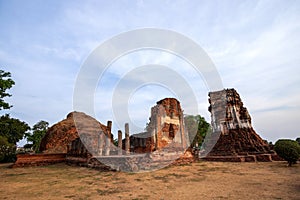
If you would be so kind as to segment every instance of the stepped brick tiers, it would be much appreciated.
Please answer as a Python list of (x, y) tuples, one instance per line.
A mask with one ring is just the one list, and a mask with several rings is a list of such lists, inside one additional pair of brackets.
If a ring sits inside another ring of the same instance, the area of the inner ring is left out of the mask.
[(204, 159), (211, 161), (272, 161), (272, 155), (275, 160), (276, 155), (271, 151), (267, 142), (265, 141), (256, 133), (251, 124), (251, 118), (247, 110), (244, 106), (239, 95), (235, 89), (224, 89), (224, 90), (212, 92), (209, 93), (209, 101), (210, 105), (209, 110), (211, 113), (211, 117), (212, 133), (211, 137), (207, 138), (205, 142), (208, 147), (209, 151)]

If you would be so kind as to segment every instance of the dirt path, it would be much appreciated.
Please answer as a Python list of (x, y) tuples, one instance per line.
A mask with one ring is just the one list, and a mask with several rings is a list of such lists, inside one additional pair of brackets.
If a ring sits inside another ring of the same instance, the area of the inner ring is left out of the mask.
[(283, 162), (261, 163), (233, 163), (199, 162), (191, 165), (170, 167), (153, 172), (143, 173), (102, 172), (86, 168), (74, 167), (61, 164), (43, 167), (25, 168), (9, 169), (4, 165), (0, 165), (0, 199), (91, 199), (188, 199), (292, 199), (300, 199), (300, 163), (290, 168)]

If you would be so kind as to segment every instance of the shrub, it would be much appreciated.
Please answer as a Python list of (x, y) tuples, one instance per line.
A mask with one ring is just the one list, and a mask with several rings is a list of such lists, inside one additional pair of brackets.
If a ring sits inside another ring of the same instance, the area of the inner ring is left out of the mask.
[(288, 161), (288, 166), (292, 166), (291, 165), (296, 163), (300, 156), (300, 146), (297, 141), (286, 139), (280, 139), (275, 143), (275, 147), (274, 148), (277, 154), (285, 160)]
[(16, 160), (15, 147), (15, 146), (9, 143), (8, 142), (6, 137), (0, 136), (0, 163), (10, 162), (14, 162)]

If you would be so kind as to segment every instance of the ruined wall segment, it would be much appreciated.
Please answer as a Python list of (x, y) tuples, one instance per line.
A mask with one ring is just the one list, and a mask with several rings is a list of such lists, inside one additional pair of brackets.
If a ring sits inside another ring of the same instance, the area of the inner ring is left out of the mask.
[(20, 167), (25, 167), (42, 166), (47, 165), (64, 162), (66, 161), (66, 154), (62, 153), (58, 153), (60, 154), (19, 154), (18, 153), (16, 162), (12, 165), (13, 168)]
[(155, 106), (151, 108), (151, 114), (150, 121), (147, 128), (147, 131), (142, 133), (132, 135), (130, 139), (131, 143), (131, 147), (132, 151), (141, 153), (144, 152), (150, 152), (168, 147), (187, 148), (188, 141), (186, 133), (184, 131), (183, 112), (180, 103), (177, 99), (173, 98), (166, 98), (157, 102)]

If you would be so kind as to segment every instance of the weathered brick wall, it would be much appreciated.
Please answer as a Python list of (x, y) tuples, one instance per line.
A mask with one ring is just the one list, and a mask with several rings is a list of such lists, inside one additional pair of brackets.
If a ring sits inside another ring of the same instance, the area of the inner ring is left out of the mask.
[(184, 133), (183, 114), (180, 103), (177, 99), (173, 98), (165, 98), (165, 99), (158, 101), (156, 105), (151, 108), (151, 113), (150, 122), (147, 128), (147, 132), (133, 135), (131, 137), (131, 142), (132, 150), (139, 153), (144, 152), (150, 152), (168, 147), (174, 146), (178, 147), (187, 148), (188, 146), (188, 136)]
[(17, 160), (14, 164), (13, 167), (19, 167), (36, 166), (40, 166), (52, 164), (56, 163), (65, 162), (66, 158), (66, 154), (62, 153), (58, 154), (18, 154), (17, 156)]

